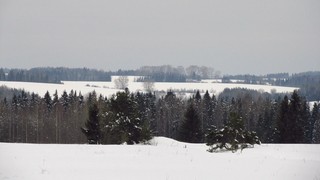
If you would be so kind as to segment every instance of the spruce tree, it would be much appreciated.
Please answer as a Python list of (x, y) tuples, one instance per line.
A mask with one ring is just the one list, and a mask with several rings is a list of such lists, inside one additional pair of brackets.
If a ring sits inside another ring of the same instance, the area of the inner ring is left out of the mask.
[(289, 119), (287, 126), (288, 124), (288, 139), (287, 143), (303, 143), (305, 138), (304, 137), (305, 126), (306, 119), (303, 119), (303, 113), (305, 112), (303, 109), (301, 97), (299, 95), (297, 91), (294, 91), (290, 99), (289, 107), (289, 111), (288, 115)]
[(201, 100), (201, 96), (199, 90), (197, 90), (195, 97), (196, 102), (198, 103), (199, 101), (199, 104)]
[(93, 104), (93, 105), (89, 107), (89, 118), (85, 124), (85, 125), (86, 126), (81, 128), (82, 131), (86, 136), (89, 144), (99, 144), (101, 139), (100, 125), (99, 120), (99, 110), (97, 106), (97, 104)]
[(114, 96), (110, 99), (110, 108), (107, 113), (106, 120), (106, 129), (104, 129), (106, 136), (104, 142), (112, 144), (119, 144), (123, 143), (132, 144), (142, 142), (150, 139), (150, 132), (149, 126), (145, 126), (145, 125), (139, 116), (138, 105), (133, 94), (130, 94), (128, 90), (124, 92), (119, 92)]
[(273, 132), (274, 134), (275, 118), (275, 109), (276, 103), (273, 101), (268, 97), (261, 103), (262, 105), (261, 109), (256, 113), (259, 113), (258, 118), (256, 130), (258, 135), (262, 142), (266, 143), (270, 143), (274, 142), (274, 137)]
[(279, 116), (277, 122), (277, 126), (278, 142), (280, 143), (284, 143), (288, 142), (289, 132), (291, 129), (289, 128), (293, 128), (291, 126), (291, 124), (289, 124), (289, 101), (287, 96), (285, 96), (280, 105), (279, 114)]
[(320, 142), (320, 111), (319, 106), (316, 102), (313, 107), (311, 118), (311, 122), (313, 123), (312, 130), (313, 128), (312, 135), (312, 143), (316, 143), (319, 144)]
[(244, 123), (241, 117), (236, 113), (230, 113), (230, 121), (221, 129), (220, 130), (213, 126), (212, 127), (206, 135), (206, 144), (210, 147), (209, 152), (215, 152), (219, 150), (225, 150), (223, 149), (229, 150), (233, 152), (237, 151), (239, 149), (243, 149), (252, 146), (253, 148), (254, 144), (259, 144), (261, 143), (259, 139), (254, 131), (248, 131), (244, 129)]
[(302, 99), (299, 95), (297, 91), (294, 91), (292, 95), (291, 96), (290, 101), (289, 101), (286, 95), (280, 106), (279, 116), (277, 125), (278, 129), (279, 137), (279, 143), (304, 143), (308, 141), (307, 139), (308, 134), (309, 114), (308, 106)]
[(312, 135), (313, 127), (314, 123), (312, 123), (310, 107), (309, 103), (305, 100), (302, 101), (301, 112), (301, 116), (299, 124), (299, 126), (303, 126), (302, 127), (303, 134), (302, 143), (312, 143)]
[(48, 111), (51, 111), (52, 105), (52, 99), (50, 93), (47, 91), (44, 96), (44, 100), (47, 107)]
[(205, 132), (210, 126), (211, 125), (213, 125), (213, 119), (214, 103), (209, 94), (207, 90), (205, 94), (204, 93), (202, 110), (203, 112), (203, 128)]
[(69, 99), (68, 95), (66, 91), (64, 91), (60, 99), (60, 103), (61, 103), (63, 107), (65, 112), (67, 111), (69, 104)]
[(177, 139), (179, 135), (178, 128), (179, 130), (179, 121), (182, 120), (181, 113), (182, 115), (184, 110), (181, 109), (181, 107), (183, 107), (181, 99), (176, 96), (173, 91), (169, 91), (166, 95), (163, 100), (164, 100), (162, 107), (160, 107), (163, 111), (163, 117), (161, 117), (164, 122), (163, 121), (163, 126), (164, 136), (175, 139)]
[(141, 136), (148, 138), (146, 139), (151, 139), (151, 121), (153, 120), (152, 113), (151, 100), (149, 95), (153, 96), (152, 95), (151, 93), (146, 94), (137, 92), (134, 97), (134, 101), (135, 101), (137, 105), (138, 117), (140, 118), (142, 131), (141, 134)]
[(184, 116), (185, 118), (180, 128), (180, 133), (179, 139), (184, 142), (197, 143), (201, 142), (203, 137), (203, 133), (201, 130), (201, 122), (198, 114), (193, 104), (191, 103), (188, 107), (187, 111), (186, 111)]

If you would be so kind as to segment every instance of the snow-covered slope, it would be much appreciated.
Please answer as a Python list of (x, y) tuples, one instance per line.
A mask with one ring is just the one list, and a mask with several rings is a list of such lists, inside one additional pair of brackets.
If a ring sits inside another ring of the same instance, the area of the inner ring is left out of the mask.
[[(82, 93), (84, 95), (95, 90), (98, 94), (102, 94), (104, 96), (110, 96), (120, 90), (115, 88), (113, 82), (97, 82), (93, 81), (89, 82), (81, 81), (63, 81), (62, 84), (37, 83), (23, 82), (16, 82), (0, 81), (0, 86), (4, 85), (10, 88), (23, 89), (29, 92), (33, 92), (37, 93), (43, 97), (47, 90), (51, 95), (57, 90), (60, 96), (65, 89), (69, 93), (72, 89)], [(281, 93), (289, 92), (293, 92), (297, 88), (291, 87), (286, 87), (263, 85), (237, 84), (228, 83), (154, 83), (154, 89), (159, 91), (176, 90), (192, 91), (196, 90), (205, 91), (207, 90), (211, 93), (217, 94), (221, 92), (226, 88), (244, 88), (256, 90), (260, 90), (265, 92), (269, 92), (273, 91)], [(139, 82), (129, 82), (128, 88), (133, 92), (138, 91), (143, 91), (143, 83)]]
[(65, 179), (88, 180), (88, 179), (101, 180), (109, 179), (116, 180), (127, 180), (131, 179), (148, 180), (180, 180), (243, 179), (255, 179), (278, 180), (289, 179), (291, 180), (320, 179), (320, 145), (303, 145), (299, 144), (293, 145), (282, 145), (266, 144), (234, 153), (229, 152), (217, 153), (210, 153), (206, 152), (207, 147), (203, 144), (193, 144), (183, 143), (162, 137), (156, 137), (151, 141), (151, 145), (47, 145), (25, 144), (12, 144), (0, 143), (0, 179), (23, 180), (27, 179), (38, 180), (50, 180)]

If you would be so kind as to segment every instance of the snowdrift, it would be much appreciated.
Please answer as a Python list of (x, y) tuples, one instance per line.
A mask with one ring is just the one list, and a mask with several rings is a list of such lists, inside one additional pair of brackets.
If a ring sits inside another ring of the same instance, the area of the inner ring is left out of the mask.
[(206, 151), (209, 148), (203, 144), (192, 144), (179, 142), (168, 138), (160, 137), (156, 137), (150, 141), (150, 145), (91, 145), (17, 144), (0, 143), (0, 179), (23, 180), (27, 179), (38, 180), (48, 180), (67, 179), (86, 180), (90, 179), (99, 180), (111, 179), (116, 180), (126, 180), (130, 179), (149, 180), (174, 180), (239, 179), (288, 179), (292, 180), (311, 179), (320, 179), (320, 145), (285, 144), (264, 144), (251, 149), (247, 149), (233, 153), (229, 152), (217, 153), (210, 153)]

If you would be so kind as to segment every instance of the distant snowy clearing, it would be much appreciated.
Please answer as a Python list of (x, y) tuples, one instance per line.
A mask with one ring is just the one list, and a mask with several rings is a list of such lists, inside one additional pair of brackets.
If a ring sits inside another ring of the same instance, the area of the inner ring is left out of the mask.
[[(59, 96), (65, 91), (69, 92), (73, 90), (80, 92), (84, 95), (90, 92), (95, 91), (99, 94), (108, 97), (121, 90), (115, 88), (115, 84), (112, 82), (103, 82), (91, 81), (87, 82), (83, 81), (63, 81), (62, 84), (39, 83), (23, 82), (0, 81), (0, 86), (6, 86), (10, 88), (23, 89), (26, 91), (38, 93), (42, 97), (48, 91), (52, 95), (57, 89)], [(291, 87), (287, 87), (264, 85), (239, 84), (229, 83), (173, 83), (156, 82), (154, 85), (154, 89), (158, 91), (166, 91), (170, 90), (177, 91), (190, 91), (192, 92), (197, 90), (204, 91), (208, 90), (209, 93), (217, 95), (227, 88), (244, 88), (266, 92), (270, 92), (272, 91), (280, 93), (284, 93), (291, 92), (298, 88)], [(139, 82), (135, 82), (129, 81), (128, 89), (133, 92), (140, 91), (144, 91), (143, 83)]]
[(22, 180), (26, 179), (39, 180), (75, 179), (78, 180), (103, 180), (107, 179), (120, 180), (136, 179), (143, 180), (171, 180), (242, 179), (252, 179), (281, 180), (285, 179), (296, 180), (308, 179), (313, 180), (320, 179), (320, 145), (300, 145), (266, 144), (234, 153), (229, 152), (217, 153), (210, 153), (205, 151), (208, 147), (203, 144), (191, 144), (178, 142), (167, 138), (157, 137), (151, 141), (151, 145), (47, 145), (25, 144), (14, 144), (0, 143), (0, 179)]

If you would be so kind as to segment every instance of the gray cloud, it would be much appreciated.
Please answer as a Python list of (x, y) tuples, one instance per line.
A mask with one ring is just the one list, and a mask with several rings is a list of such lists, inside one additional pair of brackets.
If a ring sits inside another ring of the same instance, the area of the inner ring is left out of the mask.
[(174, 0), (148, 1), (150, 0), (125, 1), (113, 0), (109, 1), (101, 0), (92, 1), (84, 0), (57, 0), (53, 1), (45, 0), (0, 0), (0, 56), (1, 66), (28, 68), (38, 66), (51, 66), (86, 67), (103, 69), (108, 70), (137, 68), (143, 65), (159, 65), (166, 64), (187, 66), (193, 64), (211, 66), (228, 74), (245, 73), (263, 74), (274, 72), (298, 72), (312, 70), (320, 70), (320, 1), (316, 0), (295, 1), (289, 0), (276, 0), (266, 1), (246, 0), (242, 1), (234, 0), (229, 1), (211, 0), (192, 1)]

